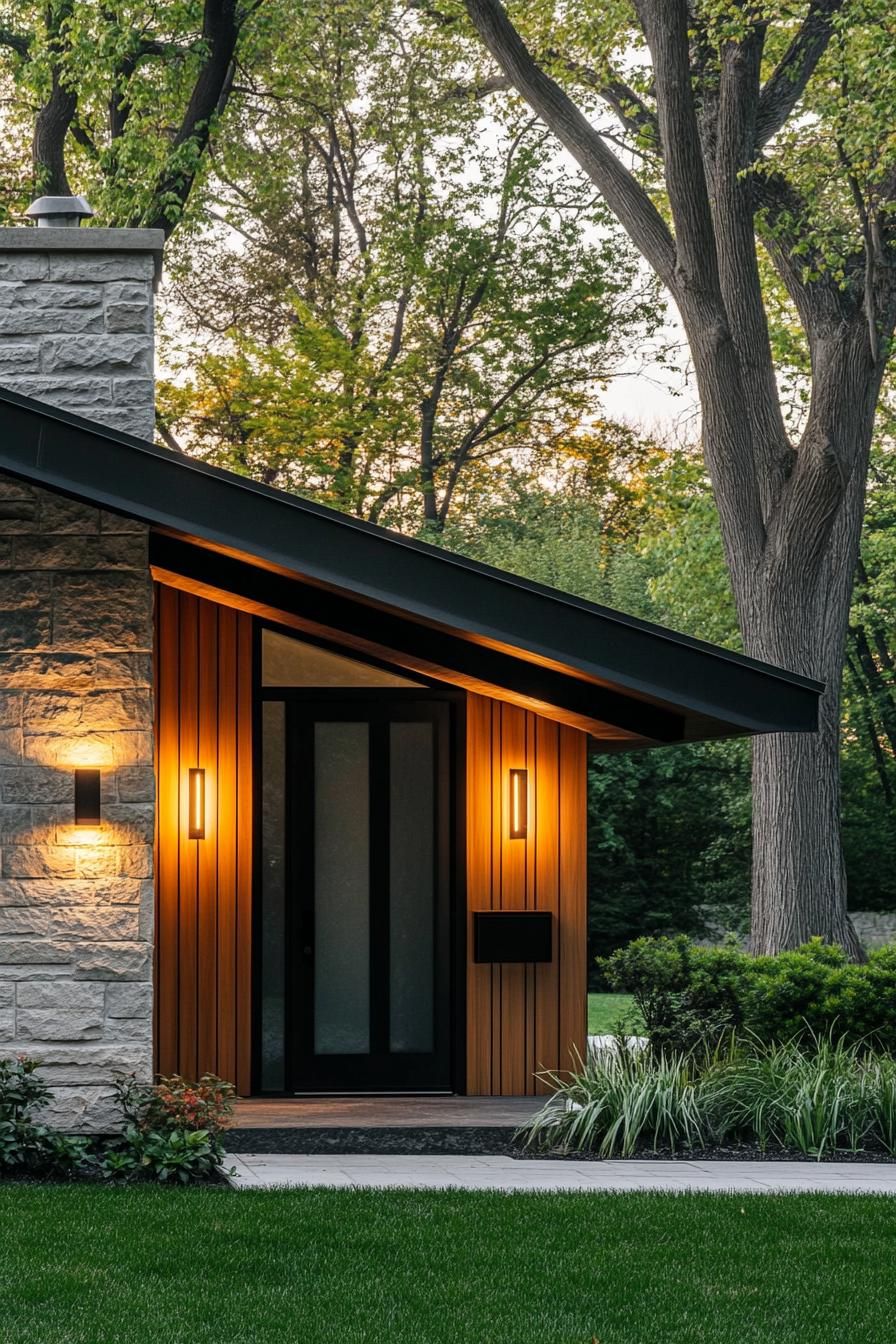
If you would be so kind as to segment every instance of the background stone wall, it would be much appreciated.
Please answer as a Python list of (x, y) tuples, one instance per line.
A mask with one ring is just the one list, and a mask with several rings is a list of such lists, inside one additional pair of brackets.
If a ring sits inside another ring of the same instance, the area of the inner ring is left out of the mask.
[(0, 385), (151, 441), (154, 435), (153, 354), (153, 286), (156, 252), (162, 237), (154, 231), (83, 229), (0, 229)]
[[(859, 939), (864, 948), (869, 951), (896, 942), (896, 911), (858, 911), (850, 910), (849, 913)], [(738, 912), (737, 918), (732, 918), (732, 912), (715, 907), (704, 907), (703, 912), (707, 931), (706, 936), (697, 940), (699, 946), (713, 947), (721, 945), (734, 931), (742, 947), (747, 947), (748, 935), (743, 926), (748, 923), (748, 915), (743, 911)]]
[[(146, 526), (0, 475), (0, 1056), (22, 1051), (36, 1057), (57, 1096), (47, 1122), (73, 1130), (102, 1131), (117, 1126), (109, 1084), (115, 1071), (151, 1076), (154, 786), (152, 731), (152, 595)], [(153, 275), (162, 235), (138, 230), (0, 229), (0, 384), (146, 439), (153, 438)], [(102, 825), (96, 828), (74, 827), (74, 770), (78, 765), (102, 768)]]

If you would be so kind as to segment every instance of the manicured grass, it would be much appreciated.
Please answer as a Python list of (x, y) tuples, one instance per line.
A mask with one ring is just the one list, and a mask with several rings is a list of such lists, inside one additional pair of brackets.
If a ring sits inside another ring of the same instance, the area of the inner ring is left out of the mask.
[(517, 1194), (332, 1190), (250, 1191), (30, 1186), (0, 1185), (0, 1338), (4, 1344), (593, 1344), (886, 1344), (893, 1339), (893, 1303), (896, 1299), (896, 1202), (885, 1197), (822, 1195)]
[(588, 1034), (611, 1034), (620, 1016), (630, 1016), (633, 1010), (633, 1001), (630, 995), (618, 994), (588, 993)]

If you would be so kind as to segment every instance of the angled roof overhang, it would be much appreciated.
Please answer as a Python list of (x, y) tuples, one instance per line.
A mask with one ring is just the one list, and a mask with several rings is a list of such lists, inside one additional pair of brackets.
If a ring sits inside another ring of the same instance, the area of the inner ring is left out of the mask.
[(447, 682), (507, 698), (588, 731), (605, 750), (750, 733), (816, 730), (819, 683), (542, 586), (209, 466), (18, 395), (0, 389), (0, 470), (151, 525), (151, 558), (157, 577), (356, 647)]

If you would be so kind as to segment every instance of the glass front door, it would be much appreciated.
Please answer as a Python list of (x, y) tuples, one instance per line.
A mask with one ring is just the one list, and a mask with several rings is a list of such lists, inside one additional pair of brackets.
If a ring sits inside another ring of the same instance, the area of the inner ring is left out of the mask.
[(276, 1092), (412, 1090), (450, 1089), (449, 1006), (449, 924), (448, 705), (407, 693), (309, 698), (307, 693), (265, 691), (262, 709), (260, 940), (260, 1090)]

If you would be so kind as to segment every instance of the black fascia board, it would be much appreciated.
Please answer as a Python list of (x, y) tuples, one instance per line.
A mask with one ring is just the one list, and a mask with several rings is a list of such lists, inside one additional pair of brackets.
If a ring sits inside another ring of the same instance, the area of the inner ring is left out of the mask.
[(622, 730), (656, 743), (675, 743), (684, 739), (685, 723), (682, 714), (603, 686), (599, 686), (460, 637), (443, 629), (409, 621), (399, 614), (361, 603), (342, 593), (335, 593), (268, 570), (253, 567), (243, 561), (158, 532), (151, 536), (150, 559), (154, 566), (249, 601), (254, 601), (332, 630), (349, 632), (373, 644), (420, 659), (475, 680)]
[(0, 396), (4, 424), (0, 441), (0, 469), (96, 505), (131, 516), (185, 537), (229, 548), (309, 580), (414, 618), (529, 654), (633, 694), (725, 722), (746, 732), (815, 731), (822, 684), (522, 579), (208, 465), (3, 389)]

